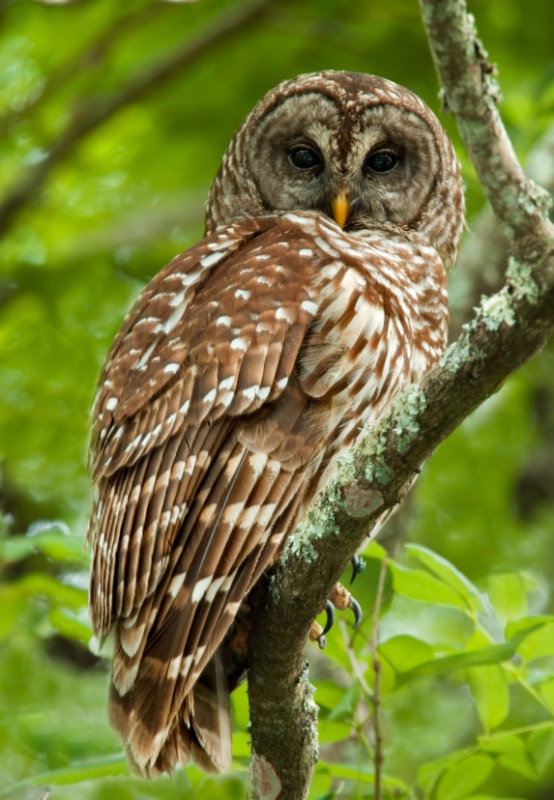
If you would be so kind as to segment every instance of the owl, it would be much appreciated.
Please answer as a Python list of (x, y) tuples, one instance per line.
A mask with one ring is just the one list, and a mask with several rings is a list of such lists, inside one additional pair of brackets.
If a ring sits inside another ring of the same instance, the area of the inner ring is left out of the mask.
[(230, 692), (244, 676), (246, 663), (233, 642), (255, 587), (275, 562), (287, 539), (333, 471), (338, 457), (355, 442), (363, 426), (380, 420), (402, 388), (424, 376), (446, 347), (448, 315), (446, 270), (456, 258), (464, 220), (464, 202), (458, 162), (448, 137), (431, 110), (416, 95), (390, 81), (365, 74), (325, 71), (285, 81), (261, 100), (232, 138), (208, 197), (205, 238), (169, 263), (145, 288), (119, 330), (103, 368), (93, 412), (91, 467), (97, 494), (88, 531), (92, 549), (90, 608), (94, 634), (101, 639), (113, 633), (114, 655), (110, 694), (110, 719), (125, 744), (132, 767), (149, 778), (192, 760), (206, 771), (226, 771), (231, 762)]

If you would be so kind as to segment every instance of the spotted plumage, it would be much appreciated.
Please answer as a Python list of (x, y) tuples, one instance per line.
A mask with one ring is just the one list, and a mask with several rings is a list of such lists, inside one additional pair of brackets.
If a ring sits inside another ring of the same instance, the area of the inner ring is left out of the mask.
[(173, 261), (146, 287), (117, 334), (102, 372), (93, 414), (91, 461), (97, 493), (89, 530), (92, 547), (90, 603), (94, 632), (101, 638), (113, 629), (115, 642), (110, 706), (112, 722), (124, 741), (132, 764), (147, 777), (193, 759), (206, 770), (226, 770), (231, 760), (229, 693), (243, 675), (229, 642), (237, 613), (264, 571), (273, 565), (286, 539), (332, 471), (337, 456), (355, 440), (363, 425), (379, 419), (402, 388), (424, 375), (444, 351), (448, 318), (445, 269), (456, 256), (463, 223), (463, 195), (454, 150), (436, 118), (420, 99), (392, 82), (366, 75), (327, 72), (303, 76), (278, 86), (258, 104), (231, 142), (209, 196), (205, 238)]

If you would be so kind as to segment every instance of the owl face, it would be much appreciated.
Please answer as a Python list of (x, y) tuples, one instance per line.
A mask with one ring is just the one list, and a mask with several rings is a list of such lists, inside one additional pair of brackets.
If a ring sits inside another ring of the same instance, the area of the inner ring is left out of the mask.
[(448, 137), (432, 111), (415, 95), (397, 84), (374, 76), (343, 72), (322, 72), (303, 76), (283, 83), (263, 98), (236, 134), (225, 156), (210, 196), (207, 230), (243, 217), (300, 210), (318, 212), (333, 218), (347, 233), (366, 229), (377, 223), (423, 233), (448, 266), (457, 253), (463, 223), (464, 205), (458, 162)]
[[(288, 98), (262, 119), (254, 131), (248, 153), (248, 168), (257, 186), (261, 200), (268, 211), (313, 210), (338, 218), (341, 210), (345, 218), (340, 220), (347, 231), (373, 222), (388, 222), (411, 227), (420, 208), (440, 177), (440, 160), (427, 123), (414, 113), (391, 106), (369, 106), (354, 118), (343, 113), (334, 100), (316, 93), (311, 93)], [(344, 198), (342, 210), (338, 198)]]

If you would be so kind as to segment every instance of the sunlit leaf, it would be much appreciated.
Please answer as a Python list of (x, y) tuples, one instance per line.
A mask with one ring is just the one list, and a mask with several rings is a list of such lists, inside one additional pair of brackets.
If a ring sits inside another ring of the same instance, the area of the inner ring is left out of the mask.
[(431, 661), (423, 663), (405, 673), (399, 675), (397, 681), (399, 685), (403, 684), (413, 679), (428, 675), (439, 674), (446, 674), (467, 668), (493, 664), (498, 664), (511, 658), (515, 652), (515, 647), (511, 642), (500, 645), (493, 645), (481, 649), (455, 655), (438, 657)]
[(485, 755), (476, 754), (471, 756), (447, 770), (439, 782), (436, 796), (437, 800), (461, 800), (468, 797), (475, 789), (482, 785), (492, 771), (494, 764), (493, 759)]
[(489, 597), (498, 615), (504, 620), (519, 619), (524, 616), (527, 611), (527, 594), (525, 582), (522, 576), (518, 573), (513, 572), (511, 573), (494, 573), (488, 576), (487, 581), (487, 589)]
[(465, 601), (468, 607), (475, 612), (482, 612), (484, 609), (479, 591), (468, 578), (464, 575), (452, 564), (440, 555), (429, 549), (421, 545), (411, 544), (407, 544), (406, 548), (410, 555), (416, 558), (445, 583), (453, 588)]
[(538, 774), (545, 774), (552, 766), (554, 762), (554, 720), (547, 727), (532, 732), (527, 741), (527, 748), (531, 759)]
[(525, 661), (531, 661), (535, 659), (547, 656), (554, 656), (554, 622), (549, 622), (541, 626), (536, 630), (531, 630), (527, 636), (519, 643), (517, 648), (518, 652)]
[(419, 767), (418, 774), (418, 783), (423, 787), (426, 792), (426, 796), (430, 795), (439, 778), (446, 772), (453, 768), (457, 767), (459, 763), (465, 763), (472, 752), (469, 748), (462, 750), (456, 750), (443, 757), (423, 764)]
[(379, 653), (381, 657), (385, 658), (394, 669), (398, 672), (406, 672), (432, 660), (434, 655), (433, 649), (427, 644), (411, 636), (404, 635), (390, 638), (384, 642), (379, 646)]
[(498, 762), (508, 769), (518, 773), (532, 780), (536, 780), (537, 776), (537, 772), (529, 756), (526, 745), (520, 736), (516, 735), (489, 738), (489, 740), (482, 738), (481, 743), (484, 751), (493, 755), (497, 758)]
[(499, 666), (495, 664), (470, 668), (465, 673), (475, 701), (478, 713), (485, 730), (492, 730), (504, 722), (509, 712), (509, 695), (508, 682), (505, 671)]
[(390, 568), (392, 573), (394, 589), (398, 594), (422, 601), (442, 605), (452, 606), (465, 609), (466, 605), (460, 594), (443, 581), (422, 570), (410, 569), (396, 563), (391, 563)]

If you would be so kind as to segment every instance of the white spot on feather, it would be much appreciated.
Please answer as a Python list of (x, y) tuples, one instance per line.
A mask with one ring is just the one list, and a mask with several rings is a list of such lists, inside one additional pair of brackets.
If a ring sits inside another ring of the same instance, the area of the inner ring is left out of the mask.
[(181, 366), (180, 364), (172, 363), (168, 363), (164, 368), (164, 373), (173, 374), (175, 374), (180, 370)]
[(179, 591), (182, 586), (186, 576), (186, 571), (173, 577), (170, 583), (167, 591), (169, 595), (174, 598), (176, 597)]
[(202, 401), (205, 404), (212, 404), (216, 396), (216, 390), (217, 389), (213, 388), (205, 395)]
[(232, 388), (235, 382), (236, 376), (232, 375), (228, 377), (219, 382), (219, 389), (224, 391)]
[(313, 316), (317, 312), (318, 308), (318, 304), (315, 302), (310, 300), (306, 300), (301, 303), (301, 309)]
[(215, 251), (201, 258), (200, 263), (203, 268), (209, 268), (213, 266), (219, 262), (223, 258), (227, 255), (227, 251)]
[(192, 592), (191, 598), (191, 602), (194, 603), (199, 602), (204, 596), (209, 586), (212, 581), (212, 576), (209, 576), (198, 581), (195, 585)]
[(259, 386), (255, 385), (243, 390), (242, 394), (250, 403), (255, 399), (259, 389)]
[(225, 576), (221, 576), (221, 577), (214, 579), (211, 584), (206, 594), (205, 598), (208, 603), (213, 601), (221, 586), (225, 579)]
[(231, 349), (236, 350), (240, 350), (246, 352), (248, 348), (250, 342), (244, 337), (236, 337), (231, 341), (230, 345)]
[(286, 307), (281, 306), (276, 309), (275, 316), (277, 320), (283, 320), (292, 325), (295, 321), (295, 316), (291, 309)]

